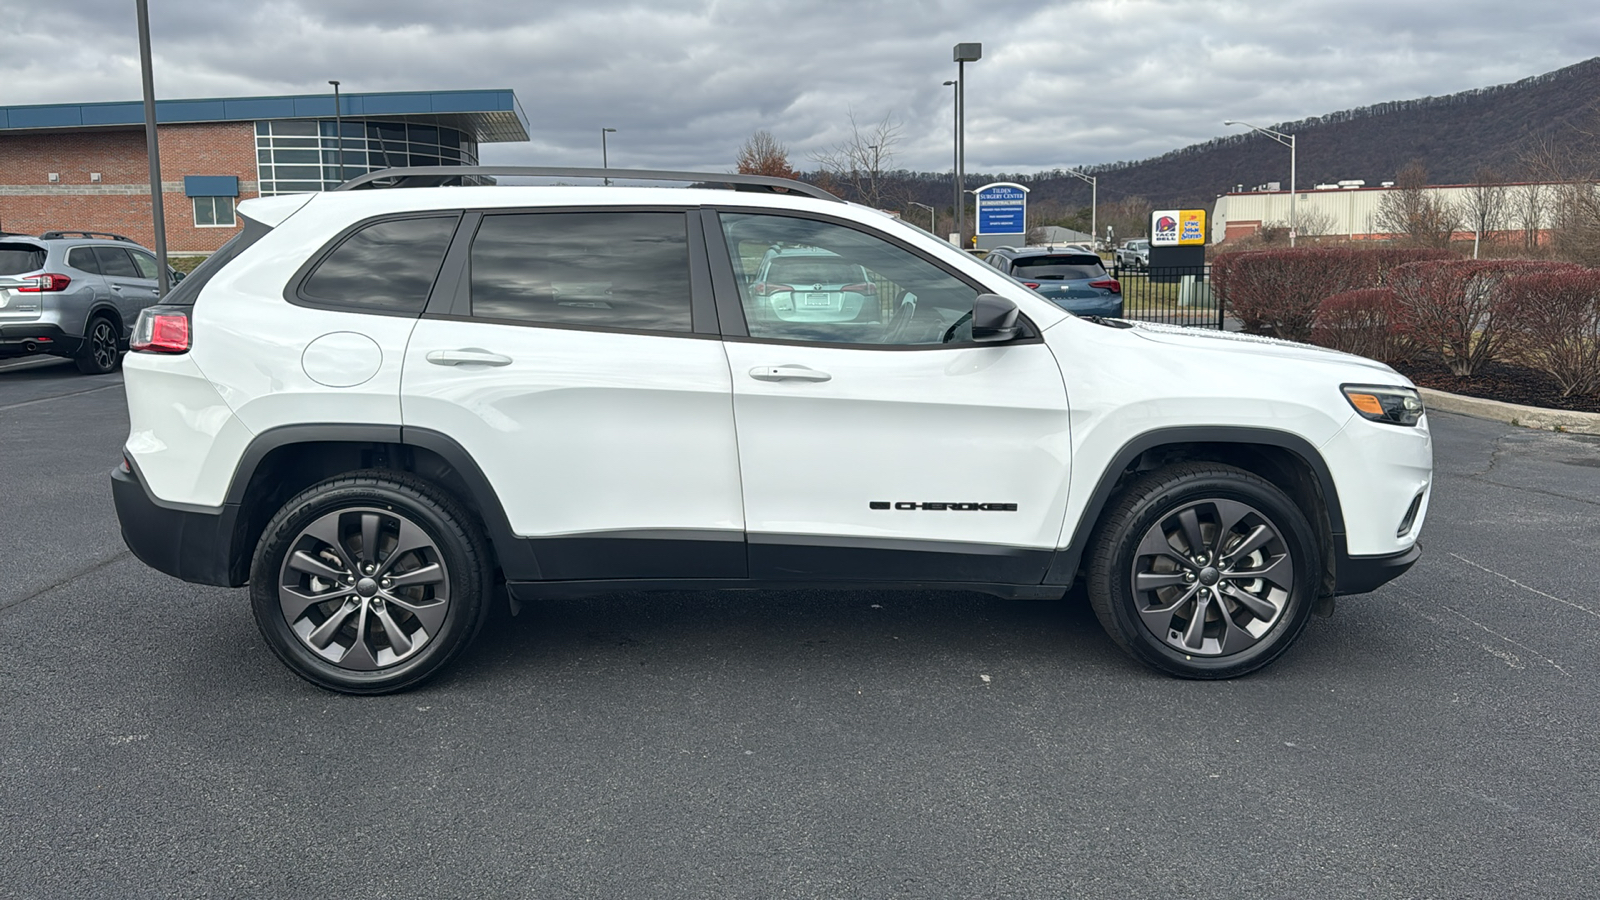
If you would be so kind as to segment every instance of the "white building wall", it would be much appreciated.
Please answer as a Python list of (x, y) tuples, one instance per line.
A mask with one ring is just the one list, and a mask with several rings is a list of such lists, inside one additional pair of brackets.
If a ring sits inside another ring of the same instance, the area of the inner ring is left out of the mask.
[[(1382, 198), (1395, 188), (1363, 188), (1349, 189), (1302, 190), (1297, 193), (1297, 204), (1302, 222), (1310, 215), (1327, 218), (1328, 228), (1317, 233), (1359, 238), (1385, 236), (1376, 225)], [(1218, 198), (1211, 219), (1211, 241), (1218, 244), (1226, 238), (1228, 224), (1290, 222), (1290, 192), (1263, 192), (1230, 193)], [(1521, 230), (1522, 224), (1515, 197), (1519, 191), (1536, 188), (1553, 194), (1558, 185), (1545, 184), (1533, 185), (1507, 185), (1510, 196), (1507, 218), (1501, 230)], [(1465, 205), (1471, 186), (1432, 186), (1425, 190), (1458, 207)], [(1540, 228), (1552, 228), (1553, 203), (1547, 202)], [(1303, 237), (1314, 234), (1302, 228), (1299, 232)]]

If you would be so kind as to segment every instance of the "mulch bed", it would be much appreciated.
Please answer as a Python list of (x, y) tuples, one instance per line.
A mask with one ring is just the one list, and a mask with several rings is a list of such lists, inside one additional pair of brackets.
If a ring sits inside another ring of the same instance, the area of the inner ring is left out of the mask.
[(1469, 378), (1455, 377), (1441, 358), (1418, 358), (1410, 363), (1397, 363), (1393, 366), (1420, 386), (1462, 395), (1551, 409), (1600, 413), (1600, 396), (1576, 395), (1564, 398), (1556, 381), (1542, 372), (1513, 364), (1494, 362), (1482, 367)]

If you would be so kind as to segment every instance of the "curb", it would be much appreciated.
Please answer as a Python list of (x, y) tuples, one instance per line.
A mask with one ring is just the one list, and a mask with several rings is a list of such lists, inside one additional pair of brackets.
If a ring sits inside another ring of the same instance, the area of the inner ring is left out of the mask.
[(1548, 409), (1460, 395), (1418, 387), (1427, 409), (1460, 414), (1524, 427), (1584, 434), (1600, 434), (1600, 413), (1590, 413)]

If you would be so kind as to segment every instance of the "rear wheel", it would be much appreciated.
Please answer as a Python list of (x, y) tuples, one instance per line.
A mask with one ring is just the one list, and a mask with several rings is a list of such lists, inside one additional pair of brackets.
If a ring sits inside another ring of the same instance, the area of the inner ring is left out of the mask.
[(1095, 613), (1115, 643), (1145, 664), (1183, 678), (1215, 679), (1239, 676), (1265, 666), (1287, 650), (1306, 624), (1320, 579), (1320, 559), (1313, 529), (1293, 501), (1278, 488), (1249, 472), (1222, 464), (1198, 463), (1171, 467), (1146, 475), (1129, 486), (1098, 529), (1089, 567), (1088, 590)]
[(78, 370), (84, 374), (108, 374), (114, 370), (120, 358), (120, 340), (116, 325), (106, 316), (96, 316), (89, 323), (82, 346), (74, 358)]
[(250, 590), (256, 622), (271, 648), (294, 672), (322, 687), (346, 693), (379, 694), (410, 688), (437, 673), (469, 642), (481, 626), (490, 586), (487, 547), (475, 522), (453, 501), (428, 482), (398, 473), (376, 472), (344, 476), (314, 485), (288, 502), (266, 526), (252, 563)]

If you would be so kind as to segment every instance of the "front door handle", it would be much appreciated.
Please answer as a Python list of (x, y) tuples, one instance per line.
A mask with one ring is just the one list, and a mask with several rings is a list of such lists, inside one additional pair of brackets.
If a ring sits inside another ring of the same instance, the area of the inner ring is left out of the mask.
[(428, 352), (425, 358), (429, 363), (445, 366), (472, 365), (503, 366), (510, 364), (513, 360), (509, 357), (476, 348), (453, 350), (436, 350)]
[(759, 366), (750, 370), (750, 376), (757, 380), (774, 382), (787, 381), (824, 382), (831, 380), (831, 375), (804, 366), (791, 364), (776, 366)]

